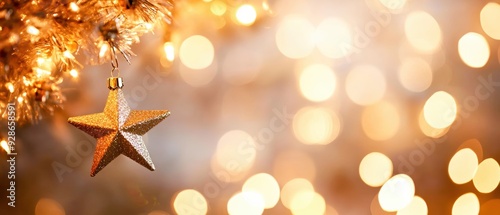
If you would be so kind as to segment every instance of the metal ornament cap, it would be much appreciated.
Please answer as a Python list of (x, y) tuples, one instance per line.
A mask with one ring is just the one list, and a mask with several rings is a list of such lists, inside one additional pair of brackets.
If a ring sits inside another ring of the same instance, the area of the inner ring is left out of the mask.
[(108, 89), (113, 90), (119, 89), (123, 88), (124, 85), (123, 80), (121, 77), (109, 77), (107, 81), (108, 85)]

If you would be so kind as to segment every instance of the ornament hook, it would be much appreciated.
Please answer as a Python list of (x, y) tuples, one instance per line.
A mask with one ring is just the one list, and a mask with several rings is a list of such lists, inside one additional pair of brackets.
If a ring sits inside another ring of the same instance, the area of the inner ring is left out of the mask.
[(114, 75), (115, 70), (117, 72), (117, 76), (116, 77), (119, 77), (120, 75), (118, 60), (116, 53), (115, 48), (114, 46), (110, 46), (112, 47), (111, 50), (111, 64), (112, 68), (111, 73), (111, 77), (115, 77)]

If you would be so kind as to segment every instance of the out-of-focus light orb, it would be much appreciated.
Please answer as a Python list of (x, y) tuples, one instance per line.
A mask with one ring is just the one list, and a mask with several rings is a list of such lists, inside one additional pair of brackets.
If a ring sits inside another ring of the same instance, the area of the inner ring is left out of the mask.
[(484, 66), (488, 62), (490, 55), (490, 49), (488, 43), (484, 37), (480, 34), (473, 32), (469, 32), (461, 37), (458, 43), (458, 50), (460, 57), (465, 64), (470, 67), (475, 68), (480, 68)]
[(215, 15), (220, 16), (224, 15), (227, 9), (227, 6), (225, 2), (217, 0), (216, 0), (211, 3), (210, 8), (211, 12)]
[(177, 194), (173, 203), (174, 209), (177, 215), (203, 215), (207, 214), (208, 208), (208, 204), (206, 200), (202, 194), (195, 190), (189, 189), (184, 190)]
[(498, 186), (500, 182), (500, 167), (498, 163), (495, 159), (489, 158), (480, 163), (473, 179), (473, 183), (477, 190), (482, 193), (490, 193), (495, 190)]
[(248, 47), (236, 47), (236, 48), (228, 50), (223, 62), (222, 69), (222, 73), (225, 80), (229, 83), (235, 85), (242, 85), (247, 84), (253, 81), (260, 71), (262, 66), (262, 54), (249, 49)]
[(166, 59), (171, 62), (174, 61), (175, 57), (175, 52), (174, 47), (172, 42), (166, 42), (163, 47), (164, 49)]
[(431, 84), (433, 79), (433, 75), (432, 70), (430, 66), (427, 62), (420, 58), (408, 58), (404, 60), (399, 68), (399, 80), (403, 87), (408, 90), (412, 92), (420, 92), (424, 91), (429, 88)]
[(314, 48), (315, 44), (314, 37), (315, 31), (315, 27), (306, 19), (302, 17), (294, 15), (287, 16), (279, 23), (275, 37), (277, 46), (280, 52), (288, 58), (297, 59), (306, 57), (311, 54)]
[(280, 188), (278, 183), (274, 177), (266, 173), (260, 173), (253, 176), (246, 180), (241, 191), (246, 192), (255, 192), (260, 194), (263, 198), (265, 204), (264, 207), (266, 209), (272, 208), (276, 205), (280, 198)]
[(243, 131), (239, 130), (232, 130), (227, 132), (219, 139), (217, 147), (215, 154), (216, 160), (219, 166), (220, 166), (231, 175), (237, 175), (247, 170), (252, 167), (256, 157), (256, 146), (253, 138), (247, 133)]
[(332, 58), (340, 58), (345, 57), (351, 54), (353, 50), (351, 49), (354, 47), (353, 42), (353, 36), (348, 24), (341, 20), (336, 18), (327, 18), (320, 23), (316, 30), (315, 35), (315, 39), (317, 47), (322, 54), (327, 57)]
[(424, 118), (429, 125), (435, 128), (440, 129), (445, 128), (451, 125), (455, 121), (457, 114), (457, 105), (455, 100), (449, 93), (442, 91), (438, 91), (431, 96), (426, 102), (423, 110)]
[(350, 100), (359, 105), (368, 105), (373, 104), (377, 102), (382, 99), (386, 91), (386, 81), (384, 76), (379, 69), (373, 66), (369, 65), (361, 65), (353, 68), (349, 73), (346, 78), (346, 92)]
[(494, 2), (490, 2), (484, 6), (480, 13), (480, 17), (481, 25), (486, 34), (492, 38), (498, 40), (500, 40), (500, 28), (498, 28), (498, 20), (500, 20), (500, 4)]
[(301, 142), (308, 145), (326, 145), (330, 143), (336, 139), (340, 132), (341, 123), (339, 118), (335, 112), (329, 109), (321, 107), (306, 107), (299, 110), (296, 114), (293, 119), (293, 127), (294, 133), (297, 139)]
[(307, 99), (314, 102), (319, 102), (324, 101), (330, 98), (333, 94), (335, 90), (337, 81), (334, 72), (327, 65), (321, 64), (314, 64), (305, 68), (301, 73), (299, 79), (299, 84), (302, 95)]
[(10, 148), (5, 140), (1, 140), (0, 143), (1, 148), (7, 152), (7, 154), (10, 154), (11, 152)]
[(379, 202), (382, 209), (388, 212), (394, 212), (402, 209), (409, 205), (412, 201), (414, 197), (415, 193), (415, 187), (412, 178), (407, 175), (403, 174), (398, 174), (387, 180), (381, 188), (378, 195)]
[(428, 208), (426, 203), (425, 200), (418, 196), (414, 196), (414, 197), (410, 204), (405, 207), (397, 212), (397, 215), (427, 215), (428, 213)]
[(238, 22), (243, 25), (248, 26), (252, 25), (255, 21), (257, 16), (257, 13), (255, 9), (252, 5), (248, 4), (244, 4), (239, 7), (238, 8), (235, 15)]
[(326, 204), (324, 198), (319, 194), (313, 191), (303, 191), (298, 193), (293, 197), (290, 209), (293, 215), (324, 215), (326, 210)]
[(423, 110), (422, 110), (419, 115), (419, 125), (420, 129), (424, 135), (425, 135), (432, 138), (439, 138), (446, 134), (449, 131), (450, 127), (443, 128), (439, 129), (433, 127), (429, 125), (425, 119), (423, 114)]
[(452, 215), (478, 215), (480, 210), (480, 204), (479, 200), (475, 194), (473, 193), (466, 193), (461, 196), (457, 199), (453, 205), (452, 210)]
[(405, 28), (405, 34), (410, 45), (415, 49), (420, 52), (428, 54), (435, 52), (441, 45), (442, 37), (442, 33), (440, 27), (438, 23), (431, 15), (426, 12), (422, 11), (416, 11), (409, 14), (406, 18), (404, 26)]
[(393, 170), (393, 165), (391, 160), (385, 155), (381, 153), (377, 152), (373, 152), (366, 155), (362, 160), (359, 166), (359, 173), (362, 180), (368, 185), (373, 187), (377, 187), (381, 186), (392, 176)]
[[(314, 193), (314, 188), (312, 184), (307, 179), (301, 178), (298, 178), (291, 180), (284, 185), (281, 191), (281, 201), (282, 203), (285, 207), (290, 209), (292, 205), (292, 201), (295, 197), (297, 195), (300, 193)], [(313, 195), (310, 195), (311, 199), (312, 199)]]
[(180, 47), (179, 54), (180, 59), (183, 65), (191, 69), (197, 70), (206, 68), (211, 65), (214, 59), (214, 47), (209, 39), (201, 35), (193, 35), (183, 41)]
[(474, 151), (478, 158), (478, 161), (483, 161), (483, 148), (481, 144), (478, 139), (472, 138), (474, 139), (469, 139), (465, 141), (458, 147), (456, 151), (458, 151), (465, 148), (468, 148)]
[(400, 10), (405, 6), (406, 2), (406, 0), (379, 0), (379, 1), (383, 6), (392, 11), (396, 11)]
[(46, 198), (41, 198), (37, 203), (35, 207), (35, 215), (65, 215), (65, 211), (63, 207), (56, 201), (52, 199)]
[(276, 156), (273, 167), (273, 175), (277, 180), (279, 182), (284, 183), (289, 181), (297, 177), (304, 178), (310, 181), (314, 181), (316, 174), (316, 168), (315, 164), (313, 160), (309, 155), (304, 152), (300, 150), (288, 150), (281, 152)]
[(189, 85), (193, 87), (199, 87), (204, 86), (210, 83), (214, 78), (217, 73), (218, 66), (216, 62), (213, 62), (209, 67), (202, 69), (194, 70), (196, 69), (191, 69), (183, 65), (179, 65), (179, 73), (183, 81), (184, 81)]
[(373, 105), (366, 107), (362, 114), (362, 126), (363, 130), (368, 137), (373, 140), (380, 141), (388, 140), (394, 136), (397, 132), (399, 128), (400, 124), (400, 118), (398, 110), (395, 106), (390, 103), (382, 101)]
[(475, 174), (478, 167), (478, 160), (477, 156), (474, 151), (468, 148), (464, 148), (455, 153), (455, 154), (451, 159), (448, 166), (448, 172), (451, 179), (454, 183), (459, 184), (464, 184), (472, 180)]
[(265, 204), (263, 197), (259, 193), (253, 192), (240, 192), (229, 199), (227, 206), (227, 208), (229, 215), (260, 215), (263, 213)]

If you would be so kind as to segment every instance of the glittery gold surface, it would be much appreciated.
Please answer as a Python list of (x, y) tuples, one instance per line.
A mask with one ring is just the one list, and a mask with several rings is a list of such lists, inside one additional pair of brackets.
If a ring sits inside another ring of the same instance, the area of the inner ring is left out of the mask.
[(97, 143), (90, 176), (94, 176), (108, 164), (118, 156), (122, 154), (137, 162), (150, 170), (154, 170), (155, 168), (142, 138), (144, 134), (167, 117), (171, 113), (167, 110), (142, 110), (138, 111), (130, 109), (120, 88), (116, 90), (111, 90), (103, 113), (93, 114), (69, 118), (68, 122), (83, 131), (96, 138)]

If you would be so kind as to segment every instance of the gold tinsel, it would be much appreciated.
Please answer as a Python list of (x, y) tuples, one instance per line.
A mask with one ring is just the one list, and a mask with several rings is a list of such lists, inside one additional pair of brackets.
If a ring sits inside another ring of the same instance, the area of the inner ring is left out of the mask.
[(87, 64), (101, 64), (110, 61), (112, 48), (119, 51), (128, 61), (133, 54), (130, 49), (131, 44), (139, 42), (139, 36), (152, 30), (155, 25), (163, 23), (169, 24), (171, 19), (171, 11), (174, 4), (169, 0), (3, 0), (0, 3), (0, 113), (2, 120), (6, 119), (6, 104), (10, 102), (16, 102), (16, 119), (19, 124), (36, 122), (41, 119), (43, 115), (50, 114), (63, 103), (64, 97), (60, 92), (59, 84), (73, 72), (78, 71), (83, 65), (76, 60), (75, 55), (82, 53)]

